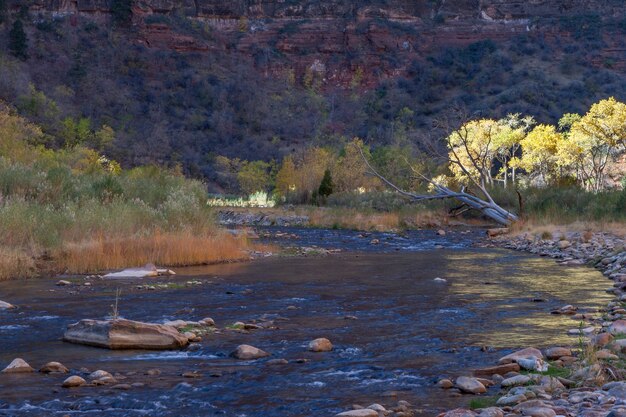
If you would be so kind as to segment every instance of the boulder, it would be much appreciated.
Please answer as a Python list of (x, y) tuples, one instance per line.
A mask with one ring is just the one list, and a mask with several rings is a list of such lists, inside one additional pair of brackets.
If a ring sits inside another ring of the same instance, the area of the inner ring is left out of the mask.
[(74, 375), (69, 377), (63, 382), (62, 387), (67, 388), (79, 387), (86, 384), (86, 382), (82, 377)]
[(71, 285), (71, 282), (66, 280), (60, 280), (54, 285), (59, 286), (67, 286)]
[(332, 343), (328, 339), (324, 338), (319, 338), (310, 342), (308, 346), (308, 350), (314, 352), (327, 352), (332, 351), (333, 347)]
[(151, 349), (158, 350), (179, 349), (188, 345), (189, 341), (173, 327), (157, 324), (140, 322), (122, 319), (104, 321), (92, 320), (83, 320), (69, 326), (62, 339), (68, 342), (112, 349)]
[(20, 358), (15, 358), (8, 366), (1, 371), (3, 373), (21, 373), (34, 372), (34, 370), (27, 362)]
[(147, 264), (143, 267), (137, 268), (130, 268), (120, 271), (112, 273), (108, 273), (102, 277), (110, 279), (125, 278), (134, 278), (157, 277), (159, 274), (157, 268), (152, 264)]
[(206, 326), (215, 326), (215, 322), (212, 318), (208, 317), (199, 321), (200, 324)]
[(501, 382), (501, 386), (504, 387), (511, 387), (515, 386), (524, 385), (530, 382), (531, 380), (530, 376), (524, 375), (517, 375), (506, 379)]
[(522, 359), (532, 357), (543, 359), (543, 354), (538, 349), (534, 348), (526, 348), (519, 351), (514, 352), (499, 359), (498, 363), (500, 364), (517, 363), (519, 359)]
[(473, 375), (479, 377), (488, 377), (496, 374), (500, 375), (504, 375), (510, 372), (519, 372), (521, 368), (518, 364), (513, 362), (514, 363), (510, 363), (491, 367), (478, 369), (473, 371)]
[(11, 304), (0, 300), (0, 310), (8, 309), (12, 309), (16, 307)]
[(561, 250), (569, 248), (571, 246), (571, 242), (570, 242), (567, 240), (562, 240), (557, 243), (557, 247)]
[(480, 414), (478, 414), (478, 417), (503, 417), (504, 415), (503, 411), (500, 408), (496, 407), (489, 407), (480, 411)]
[(460, 376), (462, 377), (457, 378), (455, 382), (456, 387), (462, 391), (467, 393), (478, 394), (484, 393), (487, 391), (484, 385), (480, 381), (475, 378), (464, 376)]
[(39, 372), (46, 373), (68, 373), (69, 369), (62, 364), (58, 362), (49, 362), (43, 366), (39, 369)]
[(444, 416), (442, 417), (474, 417), (478, 415), (474, 412), (470, 410), (458, 408), (458, 409), (451, 410), (442, 415)]
[(528, 370), (542, 372), (546, 372), (548, 369), (548, 365), (541, 359), (534, 357), (527, 358), (521, 358), (517, 360), (517, 362), (521, 368)]
[(269, 356), (270, 354), (264, 351), (253, 346), (242, 344), (237, 347), (235, 351), (231, 353), (231, 356), (238, 359), (247, 360), (252, 360), (261, 358)]
[(553, 347), (546, 350), (546, 357), (550, 360), (556, 360), (564, 356), (572, 356), (572, 353), (571, 349), (562, 347)]
[(622, 320), (617, 320), (612, 323), (609, 327), (609, 332), (613, 335), (626, 335), (626, 320), (620, 319)]
[(449, 389), (453, 387), (454, 385), (452, 381), (444, 378), (445, 379), (442, 379), (437, 382), (437, 386), (443, 389)]
[(609, 333), (601, 333), (596, 335), (591, 338), (591, 344), (594, 346), (598, 347), (602, 347), (607, 345), (615, 338)]
[(556, 412), (550, 408), (546, 407), (534, 407), (530, 408), (526, 408), (522, 411), (524, 416), (535, 417), (556, 417)]
[(112, 376), (109, 372), (102, 370), (99, 370), (92, 372), (89, 376), (90, 379), (95, 380), (103, 378), (112, 378)]
[(335, 417), (378, 417), (379, 415), (377, 411), (370, 409), (360, 409), (356, 410), (352, 410), (343, 412), (335, 415), (337, 416)]

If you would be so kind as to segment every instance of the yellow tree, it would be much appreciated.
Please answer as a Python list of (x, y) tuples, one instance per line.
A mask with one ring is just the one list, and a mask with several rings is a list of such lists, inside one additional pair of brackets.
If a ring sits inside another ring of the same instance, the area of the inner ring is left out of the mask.
[(597, 192), (605, 188), (607, 168), (619, 154), (623, 153), (626, 147), (626, 104), (619, 102), (612, 97), (594, 104), (586, 114), (572, 123), (568, 138), (568, 147), (562, 150), (563, 157), (568, 159), (575, 167), (577, 176), (583, 187), (589, 191)]
[(296, 181), (297, 183), (297, 177), (296, 168), (292, 156), (286, 156), (283, 161), (279, 170), (276, 176), (275, 192), (281, 197), (287, 197), (291, 193), (295, 192), (297, 188)]
[(510, 165), (525, 170), (528, 175), (531, 179), (538, 179), (541, 183), (546, 184), (552, 183), (561, 176), (561, 170), (567, 166), (561, 153), (566, 143), (564, 135), (556, 130), (555, 126), (542, 124), (537, 126), (526, 136), (520, 142), (522, 149), (522, 156), (518, 158), (514, 158)]
[[(342, 192), (349, 192), (361, 189), (368, 189), (376, 185), (371, 176), (367, 176), (367, 167), (361, 154), (361, 149), (364, 148), (363, 142), (360, 138), (355, 138), (346, 144), (332, 171), (335, 191)], [(367, 149), (363, 149), (367, 157), (371, 157)]]

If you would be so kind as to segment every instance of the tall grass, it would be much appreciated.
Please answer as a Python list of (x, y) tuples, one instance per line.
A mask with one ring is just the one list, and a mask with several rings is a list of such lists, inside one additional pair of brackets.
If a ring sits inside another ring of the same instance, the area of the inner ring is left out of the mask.
[(81, 149), (73, 151), (47, 151), (29, 161), (16, 161), (0, 157), (0, 262), (0, 279), (34, 275), (44, 264), (46, 270), (84, 273), (116, 268), (142, 265), (148, 262), (171, 266), (198, 264), (243, 259), (248, 241), (226, 234), (215, 225), (214, 213), (206, 204), (205, 185), (198, 181), (187, 179), (176, 172), (156, 167), (143, 167), (121, 172), (111, 172), (87, 151)]

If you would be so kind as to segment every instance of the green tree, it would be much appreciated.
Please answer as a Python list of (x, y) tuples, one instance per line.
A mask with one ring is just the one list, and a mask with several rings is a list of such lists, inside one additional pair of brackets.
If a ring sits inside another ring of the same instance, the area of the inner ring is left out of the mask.
[(27, 36), (24, 30), (23, 24), (21, 20), (17, 19), (14, 23), (9, 33), (9, 49), (12, 55), (20, 59), (24, 60), (28, 58), (27, 50), (28, 48), (28, 41)]
[(237, 178), (240, 190), (246, 194), (250, 194), (261, 191), (267, 191), (270, 185), (271, 177), (270, 172), (271, 168), (271, 164), (261, 161), (244, 161), (241, 166), (237, 174)]
[(333, 182), (330, 170), (326, 169), (318, 190), (318, 195), (324, 198), (330, 196), (333, 192)]
[(113, 23), (120, 26), (125, 26), (130, 24), (132, 20), (132, 0), (113, 0), (111, 4), (111, 12)]
[(0, 24), (4, 22), (5, 21), (7, 5), (6, 2), (6, 0), (0, 0)]
[(60, 134), (64, 147), (70, 149), (85, 143), (93, 138), (93, 133), (91, 129), (91, 122), (89, 118), (83, 118), (75, 119), (68, 117), (61, 122), (62, 126)]

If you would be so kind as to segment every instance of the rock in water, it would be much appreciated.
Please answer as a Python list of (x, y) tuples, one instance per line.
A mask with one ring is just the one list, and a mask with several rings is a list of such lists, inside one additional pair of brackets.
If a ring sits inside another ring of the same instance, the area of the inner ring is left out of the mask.
[(78, 387), (86, 384), (86, 382), (82, 377), (74, 375), (69, 377), (63, 382), (62, 387), (67, 388)]
[(62, 364), (58, 362), (50, 362), (42, 366), (39, 370), (39, 372), (46, 373), (68, 373), (69, 371), (67, 367), (66, 367)]
[(329, 339), (323, 338), (319, 338), (310, 342), (308, 346), (308, 350), (314, 352), (327, 352), (332, 351), (333, 347), (333, 346)]
[(33, 372), (34, 370), (27, 362), (20, 358), (16, 358), (4, 369), (0, 372), (5, 373), (20, 373)]
[(244, 345), (239, 345), (235, 351), (231, 353), (231, 357), (232, 356), (238, 359), (246, 360), (250, 360), (257, 359), (269, 356), (270, 354), (264, 351), (253, 346), (242, 344)]
[(125, 269), (121, 271), (104, 275), (103, 277), (111, 279), (118, 278), (134, 278), (157, 277), (159, 274), (158, 269), (152, 264), (148, 264), (143, 267), (137, 268), (131, 268)]
[(188, 346), (189, 340), (172, 327), (158, 324), (146, 323), (122, 319), (103, 321), (86, 319), (74, 324), (70, 325), (64, 335), (63, 340), (68, 342), (112, 349), (153, 349), (157, 350), (178, 349)]
[(378, 417), (379, 415), (377, 411), (370, 409), (361, 409), (357, 410), (352, 410), (336, 414), (336, 417)]
[(11, 304), (0, 300), (0, 310), (7, 309), (12, 309), (16, 307)]
[(455, 384), (461, 391), (469, 393), (476, 394), (485, 393), (486, 389), (484, 385), (479, 381), (475, 378), (464, 376), (462, 376), (456, 379)]

